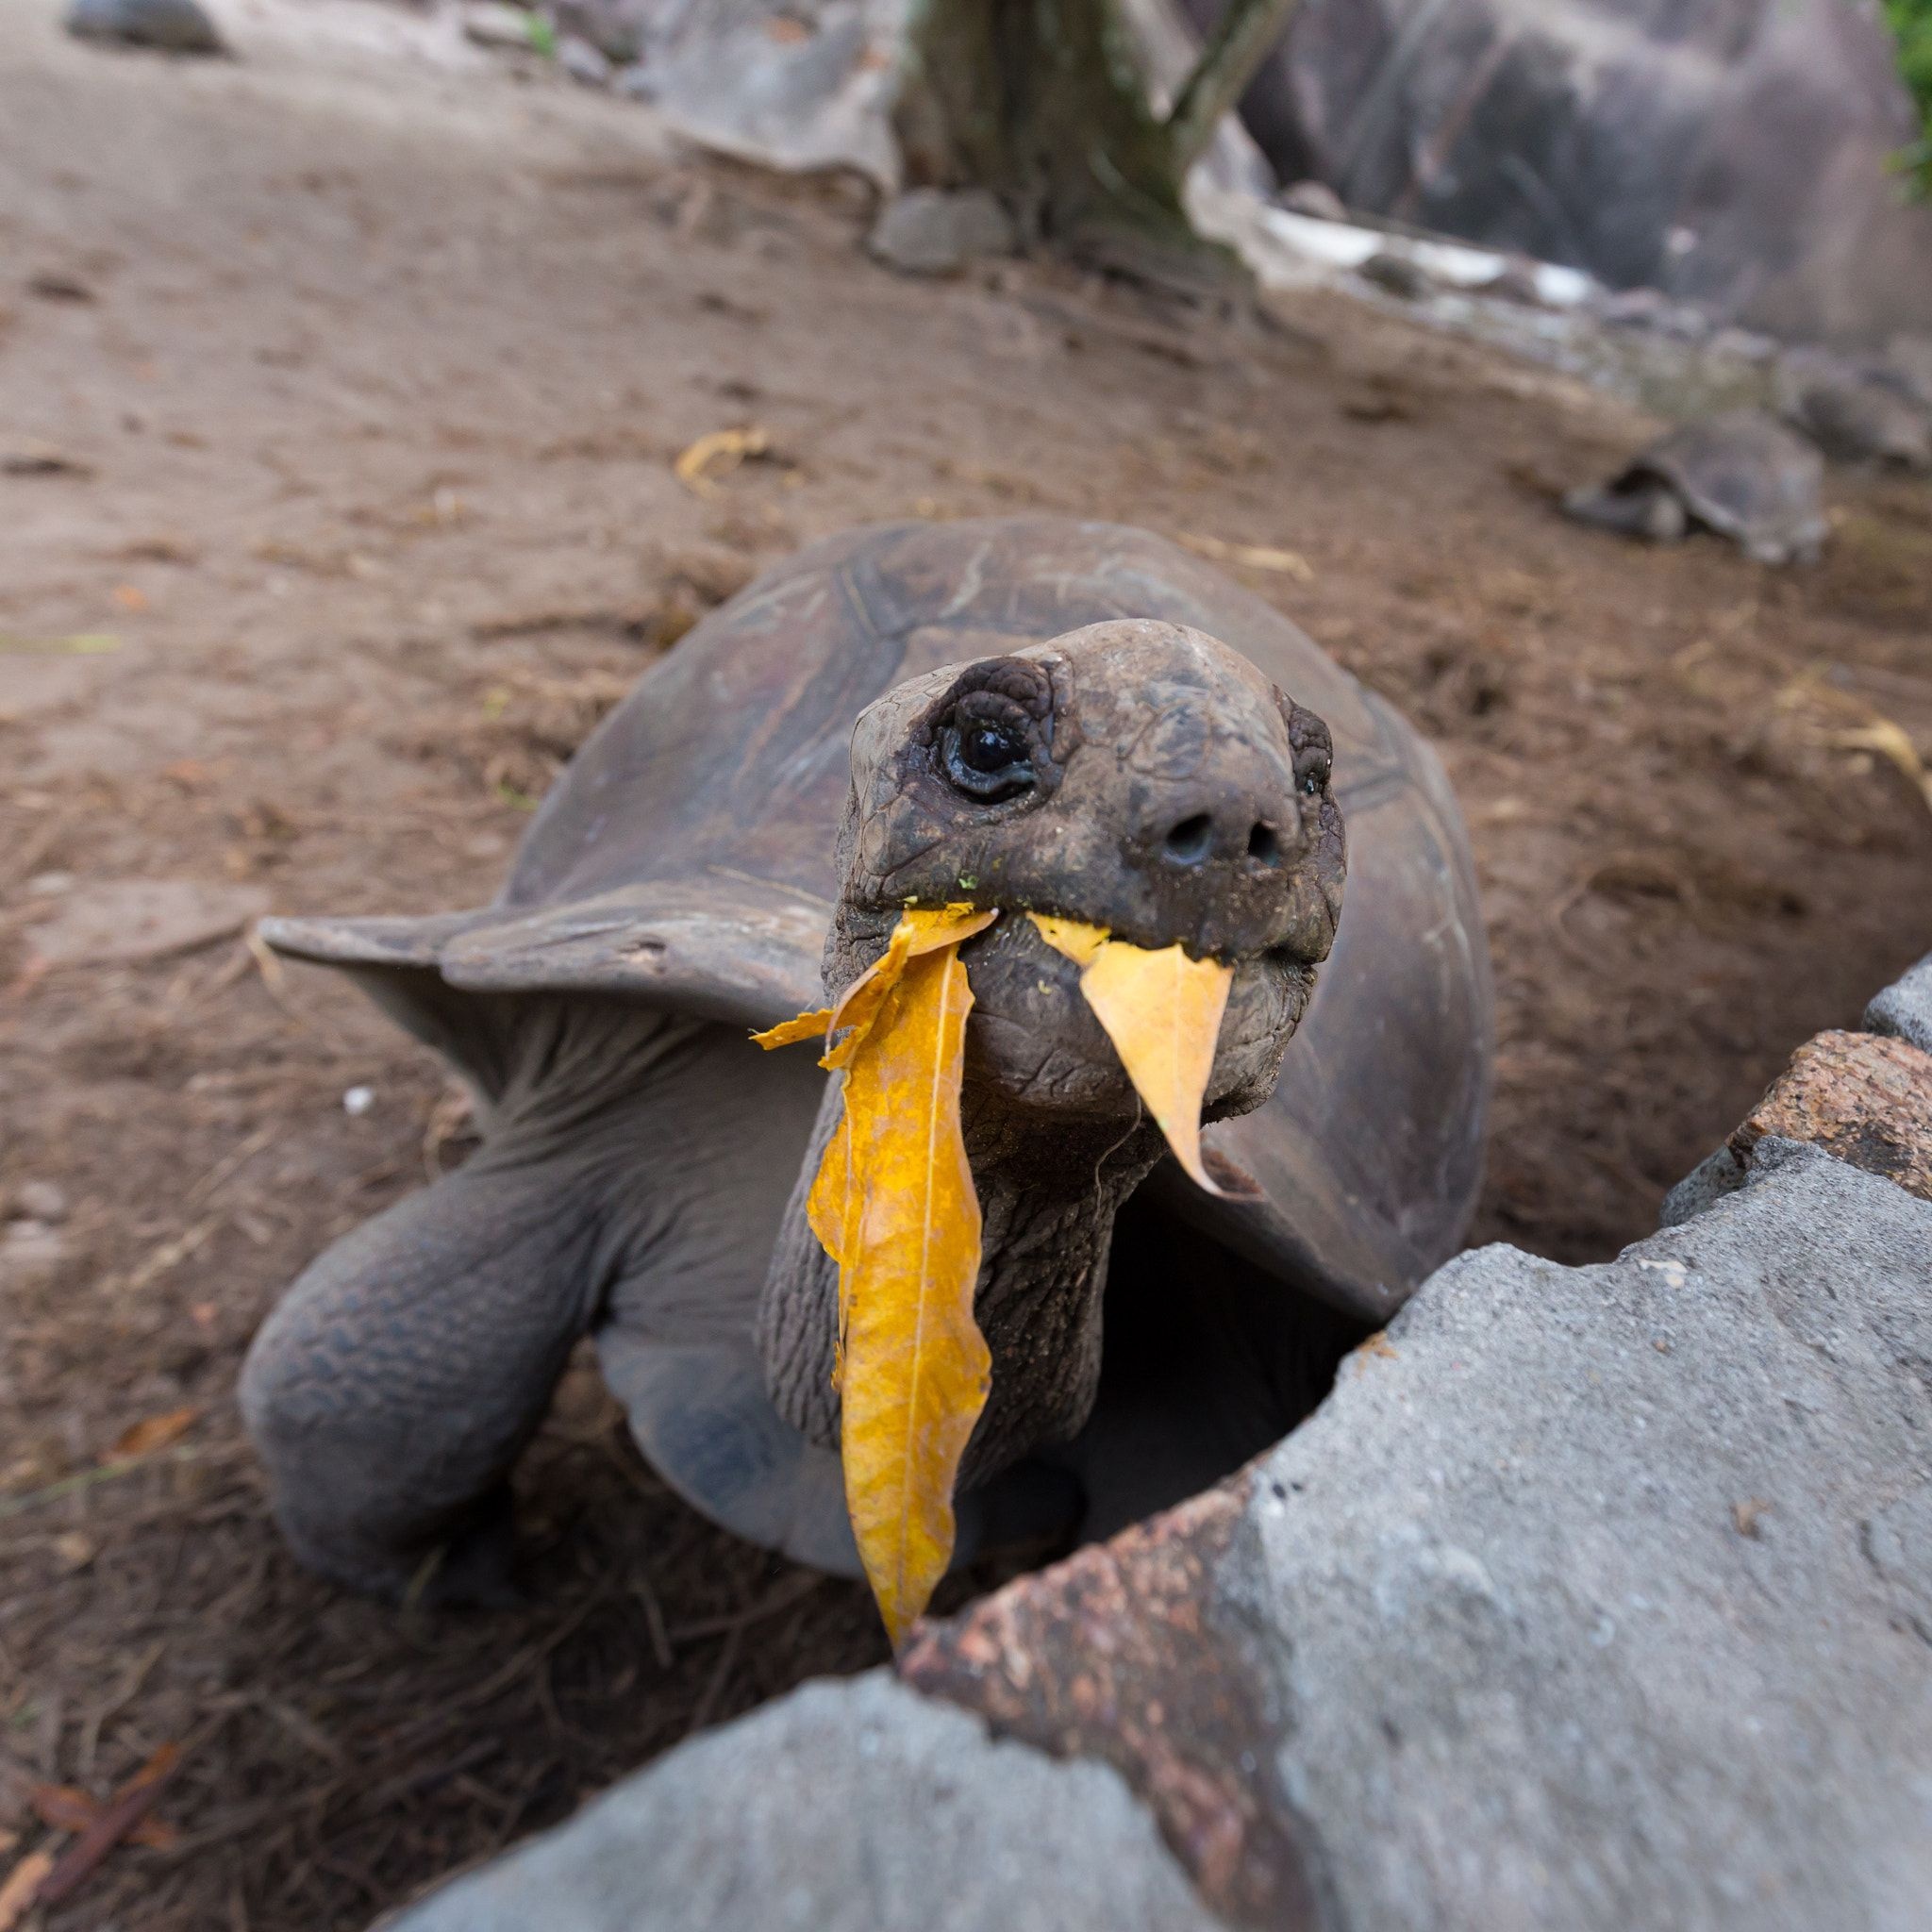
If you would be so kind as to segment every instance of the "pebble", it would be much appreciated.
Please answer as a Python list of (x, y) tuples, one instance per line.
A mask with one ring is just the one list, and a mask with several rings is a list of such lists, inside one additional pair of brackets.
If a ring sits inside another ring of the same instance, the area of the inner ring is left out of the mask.
[(373, 1088), (365, 1085), (358, 1085), (346, 1090), (342, 1096), (342, 1106), (345, 1112), (353, 1118), (359, 1118), (367, 1114), (374, 1105), (375, 1095)]
[(189, 55), (221, 55), (227, 50), (212, 20), (194, 0), (74, 0), (63, 19), (67, 32), (78, 38)]
[(1348, 209), (1337, 192), (1325, 183), (1314, 180), (1302, 180), (1284, 188), (1276, 197), (1277, 205), (1291, 212), (1315, 219), (1341, 222), (1350, 220)]
[(608, 85), (612, 75), (612, 63), (599, 49), (588, 41), (575, 36), (565, 36), (558, 41), (556, 52), (557, 64), (572, 79), (582, 85), (601, 88)]
[(468, 0), (460, 14), (462, 30), (466, 38), (475, 44), (497, 49), (529, 52), (532, 48), (532, 14), (503, 0)]
[(30, 1180), (21, 1184), (14, 1194), (14, 1211), (25, 1219), (48, 1224), (57, 1224), (66, 1220), (70, 1210), (66, 1194), (57, 1184), (42, 1180)]
[(1427, 272), (1408, 257), (1386, 251), (1372, 257), (1362, 264), (1358, 272), (1363, 278), (1391, 294), (1406, 300), (1419, 300), (1431, 292), (1433, 282)]
[(884, 208), (865, 245), (874, 258), (906, 275), (941, 275), (958, 273), (971, 259), (1012, 253), (1017, 242), (1011, 220), (995, 197), (984, 189), (954, 192), (918, 188), (896, 196)]

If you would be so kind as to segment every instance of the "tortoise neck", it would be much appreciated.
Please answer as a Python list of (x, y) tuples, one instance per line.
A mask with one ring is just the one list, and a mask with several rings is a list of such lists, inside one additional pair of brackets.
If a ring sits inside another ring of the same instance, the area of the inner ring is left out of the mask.
[[(975, 1093), (970, 1084), (962, 1099), (962, 1132), (982, 1214), (982, 1248), (974, 1311), (992, 1359), (989, 1399), (960, 1468), (961, 1488), (983, 1481), (1038, 1448), (1072, 1438), (1086, 1422), (1097, 1394), (1101, 1364), (1103, 1295), (1111, 1234), (1119, 1208), (1160, 1156), (1161, 1139), (1150, 1125), (1043, 1120)], [(774, 1256), (759, 1314), (758, 1338), (769, 1395), (781, 1416), (816, 1443), (836, 1448), (841, 1419), (834, 1370), (838, 1321), (838, 1273), (805, 1221), (805, 1197), (843, 1105), (835, 1087), (829, 1093)]]

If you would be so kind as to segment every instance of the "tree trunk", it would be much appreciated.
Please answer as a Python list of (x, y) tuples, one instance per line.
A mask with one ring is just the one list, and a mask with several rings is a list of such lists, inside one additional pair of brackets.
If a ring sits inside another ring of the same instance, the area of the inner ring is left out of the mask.
[(1186, 267), (1188, 280), (1237, 271), (1232, 256), (1193, 234), (1180, 198), (1186, 174), (1286, 23), (1295, 0), (1232, 0), (1168, 119), (1155, 114), (1134, 40), (1112, 0), (916, 0), (896, 120), (911, 179), (930, 185), (988, 187), (1008, 207), (1025, 242), (1107, 261)]

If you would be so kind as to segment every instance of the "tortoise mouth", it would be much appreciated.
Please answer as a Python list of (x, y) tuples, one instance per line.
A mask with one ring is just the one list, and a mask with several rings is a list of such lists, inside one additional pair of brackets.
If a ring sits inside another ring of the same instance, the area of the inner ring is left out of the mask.
[[(975, 1001), (967, 1026), (966, 1076), (1030, 1110), (1073, 1118), (1135, 1119), (1144, 1108), (1107, 1032), (1080, 990), (1080, 966), (1046, 942), (1029, 917), (1006, 916), (960, 948)], [(1237, 960), (1205, 1101), (1204, 1118), (1214, 1119), (1248, 1110), (1267, 1097), (1312, 988), (1312, 970), (1287, 947), (1277, 947)]]

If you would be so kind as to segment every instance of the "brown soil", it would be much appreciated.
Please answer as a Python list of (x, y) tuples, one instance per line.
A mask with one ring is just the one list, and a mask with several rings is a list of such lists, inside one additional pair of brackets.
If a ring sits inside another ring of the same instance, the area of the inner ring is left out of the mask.
[[(849, 185), (789, 183), (671, 150), (640, 110), (497, 75), (440, 73), (242, 16), (242, 62), (187, 67), (61, 42), (40, 7), (0, 4), (0, 1192), (53, 1181), (72, 1204), (64, 1226), (8, 1251), (0, 1513), (0, 1862), (62, 1840), (36, 1819), (31, 1787), (52, 1779), (105, 1795), (167, 1740), (186, 1750), (159, 1808), (172, 1848), (120, 1847), (50, 1926), (353, 1928), (437, 1873), (548, 1821), (658, 1750), (811, 1674), (862, 1667), (884, 1654), (863, 1596), (740, 1547), (684, 1510), (639, 1466), (588, 1373), (574, 1376), (523, 1481), (531, 1608), (438, 1618), (355, 1601), (299, 1574), (275, 1539), (230, 1395), (243, 1345), (280, 1289), (329, 1240), (461, 1154), (461, 1121), (439, 1069), (326, 976), (269, 970), (235, 937), (162, 959), (32, 971), (27, 930), (110, 880), (253, 883), (278, 910), (423, 910), (486, 899), (539, 792), (588, 724), (692, 615), (804, 540), (866, 519), (1053, 508), (1301, 553), (1313, 575), (1242, 574), (1437, 738), (1466, 804), (1481, 866), (1503, 1012), (1491, 1183), (1476, 1231), (1571, 1259), (1603, 1256), (1653, 1224), (1659, 1193), (1726, 1133), (1806, 1035), (1840, 1024), (1929, 942), (1932, 819), (1875, 721), (1932, 742), (1932, 491), (1836, 480), (1841, 541), (1814, 574), (1767, 575), (1712, 541), (1646, 552), (1564, 524), (1548, 489), (1602, 472), (1648, 426), (1572, 386), (1328, 297), (1278, 308), (1276, 326), (1185, 318), (1039, 265), (935, 286), (894, 279), (858, 253), (866, 196)], [(754, 422), (774, 451), (694, 496), (671, 461), (699, 433)], [(126, 1469), (113, 1447), (130, 1424), (189, 1408), (185, 1434)]]

